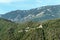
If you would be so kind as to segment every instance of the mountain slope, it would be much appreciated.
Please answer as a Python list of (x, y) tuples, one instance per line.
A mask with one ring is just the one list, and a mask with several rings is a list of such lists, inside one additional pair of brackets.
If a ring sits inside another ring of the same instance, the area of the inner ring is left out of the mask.
[(60, 38), (60, 19), (50, 20), (46, 22), (41, 23), (39, 22), (40, 23), (29, 21), (31, 22), (29, 22), (22, 24), (17, 24), (12, 22), (8, 20), (2, 19), (0, 19), (0, 40), (59, 40)]
[(1, 17), (12, 21), (20, 22), (31, 21), (29, 20), (38, 21), (42, 21), (51, 19), (60, 18), (60, 5), (52, 5), (50, 6), (46, 6), (33, 9), (27, 10), (18, 10), (9, 12), (1, 16)]
[(47, 22), (43, 23), (45, 33), (45, 37), (47, 38), (44, 39), (49, 40), (60, 40), (60, 19), (54, 19), (56, 20), (51, 20)]
[(7, 36), (8, 37), (7, 33), (8, 31), (9, 30), (12, 28), (14, 29), (16, 26), (16, 24), (8, 20), (0, 18), (0, 40), (8, 40)]

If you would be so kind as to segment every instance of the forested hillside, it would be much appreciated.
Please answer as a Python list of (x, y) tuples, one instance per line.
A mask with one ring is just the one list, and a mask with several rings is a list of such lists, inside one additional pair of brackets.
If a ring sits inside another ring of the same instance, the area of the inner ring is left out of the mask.
[(60, 40), (60, 19), (50, 20), (42, 23), (40, 22), (32, 22), (32, 21), (24, 23), (15, 23), (8, 20), (7, 20), (0, 18), (0, 40)]

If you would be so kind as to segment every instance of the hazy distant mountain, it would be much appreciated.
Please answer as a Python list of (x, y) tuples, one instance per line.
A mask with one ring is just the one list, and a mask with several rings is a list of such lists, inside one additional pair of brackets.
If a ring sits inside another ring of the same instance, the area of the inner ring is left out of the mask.
[(60, 5), (53, 5), (51, 6), (46, 6), (33, 9), (27, 10), (18, 10), (9, 12), (1, 16), (1, 17), (12, 21), (20, 22), (24, 21), (23, 22), (31, 20), (36, 21), (40, 21), (47, 20), (51, 19), (60, 18)]
[(1, 13), (0, 16), (1, 18)]

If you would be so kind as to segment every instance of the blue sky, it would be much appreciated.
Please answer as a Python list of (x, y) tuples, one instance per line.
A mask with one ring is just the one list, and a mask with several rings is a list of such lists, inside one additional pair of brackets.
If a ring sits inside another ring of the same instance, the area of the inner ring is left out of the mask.
[(0, 14), (2, 14), (15, 10), (29, 10), (30, 9), (39, 7), (49, 5), (59, 5), (60, 4), (60, 0), (0, 0)]

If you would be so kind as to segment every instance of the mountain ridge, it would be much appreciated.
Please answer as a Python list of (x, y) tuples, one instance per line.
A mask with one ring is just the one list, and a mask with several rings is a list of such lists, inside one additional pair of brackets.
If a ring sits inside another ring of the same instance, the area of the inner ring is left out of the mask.
[(36, 21), (36, 23), (31, 21), (26, 23), (22, 24), (13, 23), (4, 19), (0, 19), (0, 40), (59, 40), (60, 38), (59, 34), (60, 36), (60, 19), (50, 20), (47, 21), (42, 23), (41, 22), (37, 23)]
[(19, 22), (23, 22), (32, 20), (33, 21), (40, 21), (44, 20), (42, 21), (46, 20), (58, 18), (60, 18), (60, 8), (59, 10), (60, 6), (60, 5), (52, 5), (50, 6), (45, 6), (41, 7), (28, 10), (18, 10), (9, 12), (1, 16), (1, 17), (12, 21)]

